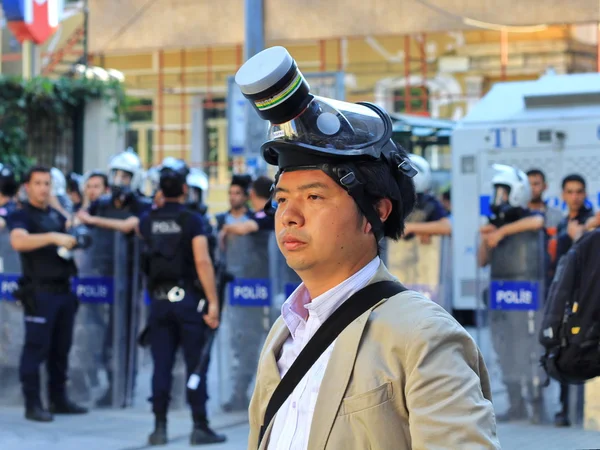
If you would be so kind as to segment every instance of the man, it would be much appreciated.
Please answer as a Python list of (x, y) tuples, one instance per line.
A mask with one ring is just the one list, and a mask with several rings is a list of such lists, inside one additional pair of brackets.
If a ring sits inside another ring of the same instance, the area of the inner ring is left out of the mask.
[[(139, 303), (133, 298), (134, 284), (141, 285), (141, 278), (134, 278), (134, 238), (141, 214), (151, 208), (151, 203), (137, 192), (141, 184), (142, 168), (140, 158), (129, 148), (110, 159), (108, 176), (110, 193), (94, 200), (87, 209), (82, 208), (76, 215), (81, 223), (95, 228), (96, 251), (93, 259), (94, 272), (100, 275), (114, 277), (115, 259), (120, 258), (122, 265), (126, 267), (126, 273), (122, 273), (122, 291), (114, 293), (120, 302), (127, 301), (125, 322), (129, 324), (123, 332), (137, 334), (136, 325), (130, 323), (135, 314)], [(114, 302), (109, 312), (103, 351), (109, 386), (105, 396), (98, 400), (98, 406), (107, 406), (113, 404), (113, 366), (112, 361)], [(129, 383), (125, 392), (119, 394), (124, 406), (133, 394), (133, 386)], [(135, 356), (136, 348), (132, 348), (133, 355), (128, 355), (126, 359), (128, 365), (131, 361), (133, 366), (126, 369), (128, 373), (135, 373), (135, 365), (137, 360)], [(119, 245), (115, 256), (115, 239), (120, 239), (124, 245)], [(122, 233), (125, 239), (115, 236), (115, 231)], [(127, 341), (133, 341), (128, 336)], [(99, 183), (98, 178), (94, 183)]]
[[(414, 179), (414, 183), (417, 196), (417, 200), (414, 211), (407, 219), (407, 225), (412, 223), (417, 224), (417, 230), (421, 230), (418, 225), (423, 224), (436, 223), (433, 227), (437, 230), (438, 225), (447, 229), (450, 225), (450, 221), (446, 218), (447, 214), (441, 202), (430, 193), (433, 183), (430, 164), (421, 156), (414, 154), (410, 154), (409, 157), (412, 164), (416, 167), (418, 172)], [(411, 230), (405, 230), (405, 239), (411, 239), (415, 234), (419, 234), (420, 242), (428, 245), (431, 241), (431, 236), (435, 234), (446, 234), (444, 233), (415, 233)], [(425, 230), (429, 230), (426, 225)]]
[[(547, 273), (548, 261), (540, 256), (546, 250), (545, 242), (541, 243), (539, 233), (544, 228), (544, 219), (542, 215), (529, 210), (528, 205), (531, 199), (531, 189), (526, 174), (511, 166), (495, 165), (496, 173), (491, 181), (494, 193), (490, 206), (492, 214), (488, 219), (489, 223), (481, 228), (481, 244), (478, 250), (478, 263), (481, 268), (490, 265), (492, 281), (509, 280), (523, 280), (538, 281)], [(534, 423), (541, 423), (543, 411), (543, 402), (539, 389), (533, 380), (531, 355), (540, 351), (532, 326), (538, 326), (532, 311), (506, 311), (489, 308), (488, 314), (493, 346), (502, 368), (502, 381), (506, 385), (509, 401), (509, 407), (507, 412), (498, 416), (496, 420), (503, 422), (528, 418)], [(524, 248), (523, 257), (517, 251)], [(538, 366), (537, 358), (534, 364)], [(532, 408), (527, 408), (528, 402)]]
[(6, 228), (6, 219), (8, 215), (17, 209), (17, 205), (13, 199), (18, 190), (18, 183), (16, 182), (15, 175), (11, 168), (0, 163), (0, 232)]
[(228, 193), (230, 206), (230, 210), (224, 213), (217, 214), (216, 218), (217, 224), (217, 231), (220, 232), (224, 225), (242, 222), (247, 220), (250, 218), (251, 214), (247, 206), (248, 200), (248, 189), (252, 179), (247, 175), (233, 175)]
[(586, 182), (579, 174), (572, 174), (565, 177), (562, 182), (562, 196), (568, 211), (566, 217), (558, 224), (557, 231), (558, 246), (557, 253), (558, 258), (567, 253), (572, 244), (577, 241), (595, 220), (593, 209), (585, 204), (587, 195), (586, 192)]
[[(60, 257), (57, 252), (59, 247), (70, 249), (76, 245), (76, 239), (66, 233), (66, 219), (59, 212), (48, 206), (51, 188), (50, 170), (43, 167), (34, 167), (27, 174), (24, 181), (28, 199), (21, 210), (14, 211), (7, 220), (10, 231), (11, 246), (20, 254), (23, 273), (17, 295), (25, 309), (25, 340), (20, 367), (20, 375), (26, 408), (25, 417), (31, 421), (48, 422), (53, 420), (52, 412), (56, 414), (80, 414), (88, 412), (68, 399), (66, 392), (69, 353), (71, 346), (75, 316), (78, 306), (78, 299), (71, 291), (70, 279), (78, 272), (73, 262)], [(40, 396), (39, 368), (43, 362), (47, 362), (49, 385), (50, 412), (43, 408)]]
[[(577, 174), (572, 174), (565, 177), (562, 182), (562, 197), (567, 207), (567, 215), (561, 220), (557, 226), (557, 244), (556, 265), (562, 256), (566, 254), (574, 243), (584, 234), (586, 230), (593, 226), (595, 218), (592, 208), (588, 207), (585, 203), (586, 199), (586, 183), (583, 177)], [(561, 384), (560, 395), (561, 407), (561, 411), (556, 414), (555, 419), (555, 426), (560, 427), (570, 427), (569, 412), (569, 384)]]
[(246, 221), (242, 221), (235, 223), (226, 223), (221, 227), (220, 236), (220, 240), (224, 241), (228, 235), (245, 235), (261, 231), (274, 231), (274, 222), (273, 218), (265, 213), (264, 208), (270, 198), (271, 192), (270, 192), (273, 182), (269, 177), (261, 176), (252, 182), (249, 192), (249, 197), (250, 205), (253, 211)]
[[(268, 253), (269, 241), (272, 237), (274, 229), (274, 221), (272, 216), (266, 214), (264, 207), (270, 199), (273, 180), (265, 176), (261, 176), (252, 182), (249, 191), (249, 201), (253, 212), (247, 220), (223, 225), (219, 236), (222, 248), (229, 241), (228, 246), (235, 245), (231, 250), (235, 252), (243, 244), (244, 264), (243, 276), (248, 279), (257, 278), (269, 278), (269, 257)], [(265, 319), (263, 308), (228, 305), (228, 311), (230, 323), (234, 324), (231, 334), (231, 346), (233, 354), (231, 374), (233, 381), (233, 392), (230, 399), (222, 405), (223, 411), (228, 412), (247, 409), (249, 401), (247, 393), (254, 375), (260, 351), (260, 346), (265, 334), (263, 323)], [(228, 240), (230, 236), (248, 236), (245, 240)]]
[(74, 172), (70, 172), (67, 177), (67, 186), (66, 190), (71, 202), (73, 206), (73, 212), (77, 212), (81, 207), (83, 203), (83, 199), (81, 191), (81, 175)]
[(556, 228), (563, 217), (562, 212), (555, 208), (549, 207), (543, 200), (543, 194), (547, 189), (545, 173), (538, 169), (532, 169), (527, 172), (527, 176), (530, 184), (532, 197), (527, 207), (532, 211), (539, 211), (543, 213), (545, 217), (545, 222), (546, 228)]
[(103, 172), (97, 171), (92, 171), (87, 177), (87, 179), (84, 184), (84, 196), (82, 208), (87, 209), (91, 204), (96, 202), (103, 196), (109, 193), (108, 178)]
[[(396, 240), (403, 232), (405, 219), (414, 207), (415, 191), (411, 178), (415, 173), (405, 152), (391, 141), (392, 122), (387, 114), (373, 104), (352, 104), (310, 96), (307, 84), (284, 48), (275, 46), (256, 55), (240, 69), (235, 78), (244, 95), (251, 100), (261, 117), (271, 121), (270, 140), (261, 147), (267, 163), (279, 166), (275, 192), (275, 229), (280, 250), (303, 282), (282, 306), (282, 315), (269, 332), (260, 360), (254, 394), (251, 400), (249, 449), (277, 449), (327, 449), (498, 448), (488, 374), (480, 352), (469, 334), (443, 309), (420, 294), (409, 290), (379, 301), (348, 326), (303, 377), (269, 424), (264, 422), (266, 408), (275, 389), (312, 336), (350, 296), (370, 284), (384, 280), (395, 280), (378, 258), (378, 244), (385, 236)], [(290, 82), (300, 83), (292, 95), (279, 92)], [(279, 74), (261, 73), (276, 66)], [(278, 106), (267, 108), (275, 98)], [(258, 437), (264, 424), (264, 437)]]
[[(183, 205), (187, 187), (185, 183), (188, 169), (182, 162), (162, 168), (160, 176), (160, 187), (165, 199), (164, 206), (143, 215), (140, 221), (139, 231), (149, 247), (145, 264), (152, 301), (149, 319), (150, 346), (154, 364), (151, 399), (155, 418), (155, 430), (149, 437), (149, 445), (165, 445), (167, 441), (167, 414), (172, 383), (172, 370), (178, 348), (182, 347), (188, 375), (192, 374), (196, 368), (205, 343), (206, 325), (213, 329), (219, 325), (219, 309), (213, 265), (209, 254), (208, 241), (203, 229), (202, 220), (199, 215), (190, 211)], [(201, 382), (196, 390), (187, 389), (187, 399), (192, 411), (194, 426), (190, 439), (191, 445), (225, 442), (225, 437), (217, 434), (209, 427), (206, 408), (207, 394), (207, 364), (201, 374)], [(204, 302), (208, 302), (208, 313), (204, 314)]]

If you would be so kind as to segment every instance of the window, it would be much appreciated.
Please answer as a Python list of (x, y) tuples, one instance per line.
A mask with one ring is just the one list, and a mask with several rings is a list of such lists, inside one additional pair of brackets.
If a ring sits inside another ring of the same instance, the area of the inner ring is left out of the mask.
[[(411, 107), (409, 112), (405, 107), (405, 95), (406, 89), (404, 88), (397, 89), (393, 91), (394, 99), (394, 112), (401, 113), (413, 113), (429, 111), (429, 90), (425, 87), (419, 87), (415, 86), (410, 88), (410, 103)], [(424, 92), (428, 99), (424, 102)]]

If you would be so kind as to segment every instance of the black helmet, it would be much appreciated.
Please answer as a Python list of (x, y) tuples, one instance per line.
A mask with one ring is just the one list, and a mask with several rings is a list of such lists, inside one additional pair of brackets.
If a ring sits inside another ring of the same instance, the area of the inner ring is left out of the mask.
[(14, 171), (10, 167), (0, 163), (0, 194), (1, 194), (7, 197), (11, 197), (15, 196), (18, 190), (18, 185)]
[(397, 147), (392, 140), (392, 122), (388, 114), (381, 108), (371, 103), (350, 103), (313, 95), (307, 82), (286, 49), (282, 47), (272, 47), (259, 53), (245, 63), (237, 73), (235, 79), (243, 94), (252, 104), (261, 118), (271, 122), (267, 140), (261, 148), (265, 162), (279, 167), (280, 171), (319, 169), (325, 172), (351, 195), (371, 224), (378, 242), (383, 236), (383, 225), (367, 197), (357, 166), (362, 161), (380, 161), (388, 165), (396, 177), (414, 177), (417, 173), (404, 150)]
[(183, 187), (186, 183), (187, 177), (190, 171), (185, 161), (171, 157), (168, 157), (164, 159), (159, 171), (160, 177), (159, 182), (159, 186), (164, 195), (168, 198), (177, 197), (183, 194)]

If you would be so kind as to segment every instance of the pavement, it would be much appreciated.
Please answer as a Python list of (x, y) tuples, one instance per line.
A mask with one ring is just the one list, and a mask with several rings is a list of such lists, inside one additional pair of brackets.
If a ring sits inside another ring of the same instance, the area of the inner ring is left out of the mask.
[[(24, 419), (22, 406), (0, 404), (0, 450), (141, 450), (149, 448), (147, 438), (153, 427), (153, 417), (147, 399), (150, 391), (151, 363), (148, 354), (141, 354), (134, 405), (127, 409), (94, 409), (86, 416), (57, 416), (53, 423), (34, 423)], [(231, 383), (226, 374), (230, 373), (226, 326), (214, 346), (215, 356), (209, 372), (209, 385), (212, 389), (208, 407), (212, 428), (227, 435), (228, 441), (223, 444), (208, 446), (212, 450), (238, 450), (247, 448), (248, 425), (246, 413), (224, 414), (218, 406), (231, 394)], [(578, 426), (558, 429), (549, 424), (533, 426), (526, 422), (498, 424), (498, 433), (503, 449), (536, 450), (565, 450), (600, 449), (600, 432), (587, 431)], [(492, 348), (488, 329), (469, 330), (477, 341), (484, 355), (491, 377), (494, 402), (497, 415), (502, 413), (508, 408), (506, 391), (501, 381), (501, 370)], [(173, 410), (169, 415), (168, 429), (169, 443), (165, 448), (176, 450), (190, 447), (188, 442), (192, 424), (189, 412), (185, 408), (183, 398), (179, 395)], [(547, 409), (549, 416), (557, 410), (558, 386), (553, 386), (547, 393)], [(2, 391), (18, 393), (18, 382), (7, 386), (4, 379)], [(174, 371), (179, 374), (182, 368), (180, 363)]]
[[(57, 416), (54, 422), (41, 424), (25, 421), (21, 407), (0, 407), (0, 449), (5, 450), (143, 450), (149, 448), (146, 443), (153, 424), (152, 415), (147, 412), (136, 410), (96, 410), (86, 416)], [(600, 449), (600, 432), (586, 431), (578, 427), (568, 428), (555, 428), (551, 426), (536, 426), (523, 422), (498, 425), (498, 433), (503, 449), (536, 450), (563, 450)], [(245, 449), (247, 445), (248, 427), (246, 413), (216, 414), (211, 421), (214, 428), (228, 437), (228, 442), (209, 446), (210, 450), (234, 450)], [(188, 442), (191, 427), (191, 421), (187, 412), (177, 411), (169, 415), (169, 443), (165, 448), (171, 450), (190, 449)]]

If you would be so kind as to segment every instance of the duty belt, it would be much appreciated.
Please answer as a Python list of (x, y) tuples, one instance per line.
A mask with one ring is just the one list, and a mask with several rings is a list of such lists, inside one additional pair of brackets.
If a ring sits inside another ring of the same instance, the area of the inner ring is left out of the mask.
[(33, 288), (36, 292), (56, 294), (65, 294), (71, 292), (71, 283), (68, 281), (47, 281), (41, 282), (37, 281), (33, 281), (32, 284)]
[(178, 282), (174, 282), (158, 283), (152, 291), (152, 295), (155, 300), (167, 300), (171, 302), (177, 302), (181, 301), (185, 298), (186, 292), (196, 291), (193, 281), (182, 281)]
[(206, 301), (203, 297), (203, 292), (197, 287), (195, 282), (191, 282), (180, 283), (173, 285), (174, 283), (160, 284), (153, 289), (152, 294), (153, 299), (157, 301), (162, 301), (167, 300), (173, 303), (180, 302), (185, 298), (186, 292), (192, 292), (196, 293), (201, 297), (198, 303), (197, 310), (198, 312), (202, 312), (206, 305)]

